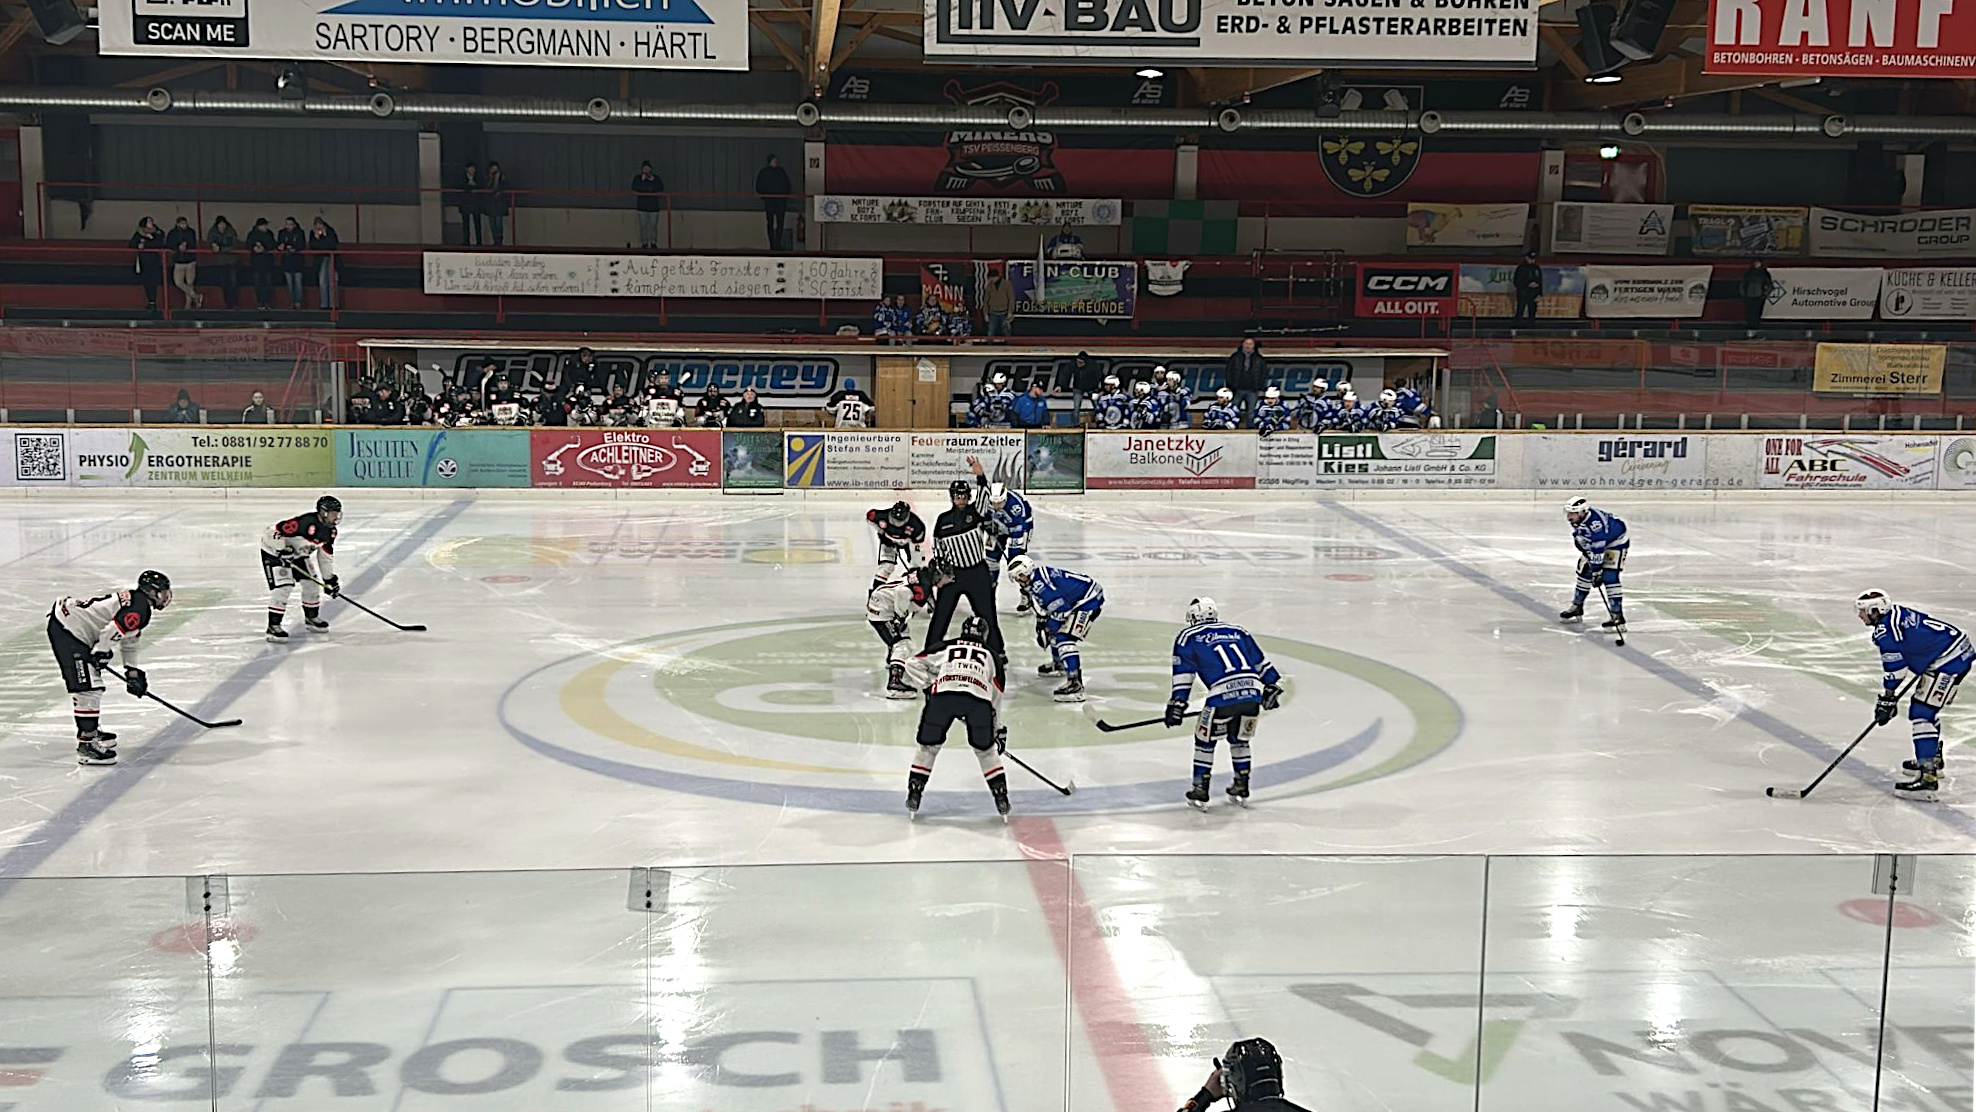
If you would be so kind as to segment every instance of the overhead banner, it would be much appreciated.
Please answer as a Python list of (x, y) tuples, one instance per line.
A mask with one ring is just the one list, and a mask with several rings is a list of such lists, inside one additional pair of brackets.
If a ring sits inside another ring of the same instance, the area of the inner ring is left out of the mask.
[(1706, 305), (1712, 265), (1666, 265), (1662, 266), (1586, 266), (1586, 313), (1588, 317), (1680, 318), (1701, 316)]
[(748, 11), (744, 0), (512, 0), (193, 0), (113, 0), (98, 7), (100, 54), (245, 59), (272, 58), (339, 63), (361, 61), (710, 70), (748, 69)]
[(1713, 0), (1703, 72), (1718, 74), (1813, 75), (1828, 78), (1867, 77), (1976, 78), (1976, 5), (1948, 0), (1914, 0), (1908, 4), (1886, 0)]
[[(1457, 316), (1507, 318), (1515, 315), (1516, 303), (1513, 281), (1514, 265), (1460, 264)], [(1537, 316), (1541, 318), (1576, 318), (1582, 314), (1586, 276), (1582, 267), (1542, 266), (1541, 271), (1542, 286), (1537, 305)]]
[(721, 484), (722, 433), (716, 430), (569, 428), (538, 428), (530, 431), (531, 485), (538, 487), (636, 488), (718, 488)]
[(1411, 202), (1407, 206), (1407, 247), (1485, 247), (1520, 250), (1524, 245), (1530, 205), (1524, 204), (1469, 205)]
[(820, 223), (900, 224), (994, 226), (1023, 225), (1054, 228), (1067, 224), (1079, 226), (1116, 226), (1122, 223), (1123, 202), (1118, 199), (1083, 200), (1004, 197), (895, 197), (830, 194), (813, 197), (813, 218)]
[(1130, 319), (1135, 315), (1138, 268), (1134, 261), (1045, 261), (1042, 280), (1038, 281), (1036, 260), (1007, 260), (1006, 273), (1014, 297), (1016, 316), (1076, 317), (1106, 319)]
[(1090, 489), (1243, 489), (1256, 487), (1258, 438), (1250, 432), (1094, 432), (1085, 437), (1086, 486)]
[(1691, 231), (1690, 252), (1697, 256), (1772, 257), (1801, 255), (1805, 252), (1809, 215), (1808, 208), (1734, 205), (1688, 205), (1687, 210)]
[(1809, 436), (1763, 436), (1756, 486), (1761, 489), (1933, 489), (1937, 464), (1937, 437), (1858, 435)]
[(1854, 395), (1939, 395), (1942, 390), (1947, 349), (1945, 345), (1818, 343), (1815, 357), (1813, 391)]
[(1457, 298), (1457, 269), (1454, 265), (1357, 263), (1356, 268), (1354, 309), (1357, 316), (1373, 318), (1447, 318), (1454, 315)]
[(431, 295), (780, 299), (839, 299), (875, 301), (881, 294), (883, 270), (882, 259), (811, 256), (699, 256), (428, 252), (424, 254), (424, 293)]
[(1936, 269), (1894, 269), (1886, 271), (1881, 287), (1880, 315), (1887, 320), (1976, 320), (1976, 268), (1940, 268)]
[(1879, 304), (1883, 270), (1870, 267), (1832, 268), (1799, 267), (1771, 268), (1773, 288), (1762, 314), (1764, 319), (1871, 319)]
[(1602, 203), (1556, 202), (1551, 205), (1551, 228), (1553, 251), (1560, 253), (1650, 255), (1666, 255), (1670, 250), (1674, 205)]
[(1331, 5), (1259, 9), (1253, 0), (1171, 0), (1151, 5), (1130, 0), (1083, 0), (1063, 4), (1018, 3), (1013, 0), (926, 0), (923, 51), (926, 56), (1084, 66), (1100, 60), (1143, 63), (1151, 57), (1171, 66), (1214, 64), (1413, 68), (1497, 66), (1529, 68), (1536, 64), (1537, 0), (1500, 0), (1485, 7), (1456, 0), (1423, 0), (1410, 8)]
[(1976, 209), (1942, 209), (1900, 214), (1862, 214), (1815, 207), (1811, 211), (1810, 245), (1812, 253), (1818, 256), (1904, 259), (1950, 256), (1968, 258), (1976, 255)]

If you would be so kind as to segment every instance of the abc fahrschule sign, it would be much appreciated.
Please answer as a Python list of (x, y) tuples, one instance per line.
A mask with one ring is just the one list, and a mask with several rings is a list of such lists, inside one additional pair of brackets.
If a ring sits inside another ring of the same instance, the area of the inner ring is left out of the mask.
[(1360, 263), (1356, 265), (1354, 314), (1363, 318), (1448, 318), (1454, 316), (1458, 293), (1457, 268), (1452, 265), (1417, 265)]
[(1707, 73), (1841, 77), (1976, 78), (1976, 0), (1713, 0), (1704, 68)]
[(1537, 0), (990, 0), (925, 0), (924, 53), (930, 57), (963, 57), (1040, 63), (1087, 64), (1091, 59), (1160, 60), (1178, 64), (1389, 65), (1415, 67), (1533, 66), (1538, 26)]
[(337, 62), (375, 61), (746, 70), (749, 61), (746, 0), (107, 0), (99, 6), (100, 52), (106, 55), (183, 56), (234, 59), (271, 58)]

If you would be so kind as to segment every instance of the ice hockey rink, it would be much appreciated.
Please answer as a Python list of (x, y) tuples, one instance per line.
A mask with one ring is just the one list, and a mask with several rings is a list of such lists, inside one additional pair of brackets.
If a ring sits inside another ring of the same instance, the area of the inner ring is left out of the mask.
[[(427, 633), (402, 633), (334, 601), (329, 634), (267, 645), (255, 534), (313, 503), (315, 492), (0, 499), (0, 701), (0, 1109), (660, 1109), (1160, 1112), (1188, 1096), (1231, 1037), (1267, 1034), (1291, 1062), (1290, 1095), (1311, 1109), (1534, 1108), (1824, 1112), (1879, 1107), (1970, 1109), (1976, 957), (1976, 809), (1961, 789), (1969, 708), (1944, 712), (1949, 780), (1937, 803), (1896, 799), (1889, 786), (1909, 749), (1904, 720), (1877, 732), (1806, 801), (1765, 799), (1765, 785), (1803, 786), (1870, 721), (1879, 662), (1850, 602), (1866, 586), (1953, 622), (1976, 623), (1967, 498), (1621, 494), (1593, 499), (1629, 523), (1628, 640), (1557, 621), (1574, 562), (1559, 496), (1039, 496), (1033, 555), (1101, 581), (1108, 601), (1085, 649), (1088, 704), (1057, 705), (1008, 590), (1010, 749), (1077, 792), (1063, 798), (1012, 766), (1015, 820), (999, 822), (964, 743), (950, 743), (916, 824), (902, 810), (916, 702), (883, 699), (882, 648), (862, 618), (874, 547), (862, 511), (891, 497), (486, 495), (465, 499), (347, 490), (337, 565), (348, 594)], [(1217, 803), (1205, 814), (1183, 806), (1192, 732), (1092, 726), (1159, 715), (1184, 604), (1204, 593), (1258, 637), (1288, 678), (1286, 704), (1259, 727), (1253, 807)], [(76, 767), (72, 719), (42, 630), (56, 595), (128, 585), (147, 566), (171, 575), (177, 598), (143, 640), (153, 692), (241, 728), (206, 732), (113, 688), (103, 710), (124, 759), (116, 768)], [(1875, 854), (1924, 854), (1897, 903), (1874, 891)], [(942, 497), (910, 495), (929, 522)]]

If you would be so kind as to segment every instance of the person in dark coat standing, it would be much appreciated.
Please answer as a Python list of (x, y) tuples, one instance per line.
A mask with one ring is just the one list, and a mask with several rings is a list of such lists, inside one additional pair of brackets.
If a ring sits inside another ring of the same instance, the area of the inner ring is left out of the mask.
[(770, 251), (781, 250), (785, 227), (785, 219), (789, 196), (792, 187), (790, 177), (780, 164), (778, 156), (770, 155), (755, 181), (755, 189), (761, 200), (764, 210)]
[(1092, 400), (1095, 408), (1095, 400), (1103, 391), (1104, 365), (1090, 357), (1089, 353), (1081, 350), (1065, 366), (1059, 376), (1059, 382), (1067, 375), (1073, 399), (1073, 422), (1080, 422), (1082, 409), (1087, 400)]
[(632, 179), (631, 189), (635, 196), (639, 245), (643, 250), (655, 250), (658, 245), (658, 232), (664, 207), (665, 182), (656, 173), (650, 160), (640, 163), (639, 173)]
[(150, 216), (141, 218), (129, 242), (129, 246), (136, 250), (135, 270), (145, 291), (148, 311), (156, 311), (164, 274), (165, 232)]
[(275, 306), (274, 275), (277, 246), (275, 233), (266, 218), (258, 218), (247, 235), (245, 242), (248, 254), (249, 269), (256, 296), (257, 308), (264, 312)]
[(1542, 291), (1542, 269), (1537, 263), (1538, 255), (1534, 252), (1529, 252), (1514, 270), (1512, 276), (1512, 285), (1516, 304), (1515, 319), (1519, 321), (1533, 321), (1537, 319), (1538, 304)]
[(1769, 298), (1776, 286), (1774, 277), (1762, 261), (1754, 259), (1740, 281), (1740, 290), (1745, 312), (1746, 326), (1753, 330), (1761, 327), (1764, 310)]
[(304, 252), (307, 246), (307, 235), (293, 216), (285, 219), (282, 227), (276, 236), (276, 250), (290, 298), (291, 308), (298, 309), (303, 308), (303, 297), (305, 266)]
[(1234, 393), (1235, 404), (1242, 416), (1244, 427), (1253, 427), (1253, 416), (1258, 397), (1267, 384), (1268, 372), (1266, 361), (1253, 337), (1245, 337), (1224, 364), (1225, 385)]
[(316, 217), (307, 238), (307, 247), (315, 256), (319, 290), (319, 309), (328, 310), (334, 306), (337, 281), (338, 260), (336, 253), (340, 247), (340, 240), (334, 228), (323, 217)]
[(511, 187), (498, 161), (491, 160), (487, 165), (482, 211), (487, 217), (493, 246), (504, 246), (506, 225), (511, 206)]
[(486, 190), (476, 163), (470, 162), (465, 165), (457, 198), (457, 203), (462, 225), (462, 241), (465, 246), (480, 246), (484, 240), (482, 218)]

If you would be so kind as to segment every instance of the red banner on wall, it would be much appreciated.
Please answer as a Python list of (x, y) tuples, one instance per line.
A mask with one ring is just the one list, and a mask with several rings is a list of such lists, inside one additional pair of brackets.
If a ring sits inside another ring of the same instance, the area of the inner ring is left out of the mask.
[(722, 434), (717, 430), (565, 428), (539, 428), (531, 431), (531, 485), (540, 487), (675, 488), (719, 488), (721, 481)]
[(1976, 0), (1713, 0), (1705, 72), (1727, 74), (1814, 75), (1828, 77), (1976, 78)]

